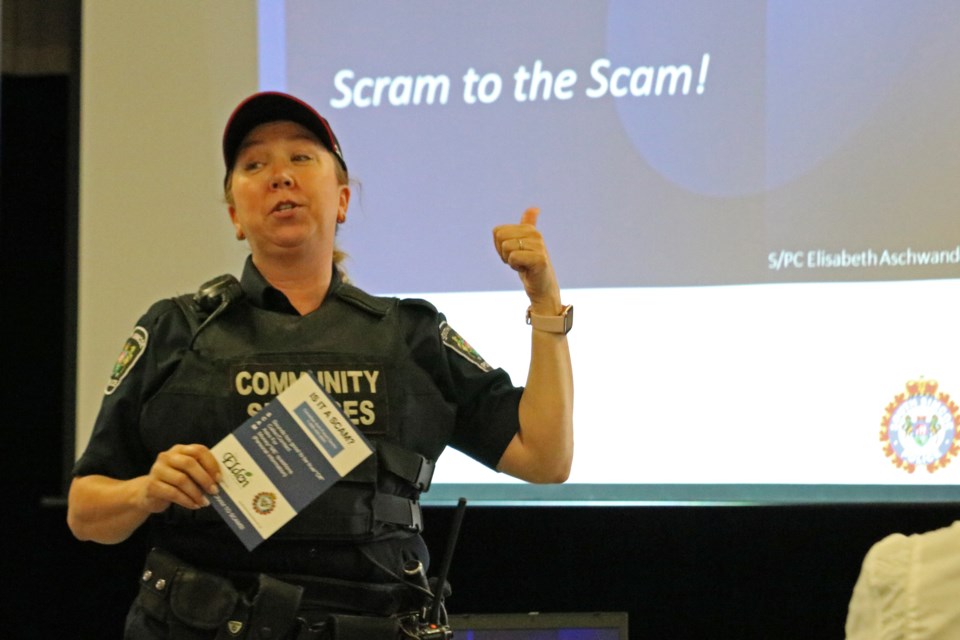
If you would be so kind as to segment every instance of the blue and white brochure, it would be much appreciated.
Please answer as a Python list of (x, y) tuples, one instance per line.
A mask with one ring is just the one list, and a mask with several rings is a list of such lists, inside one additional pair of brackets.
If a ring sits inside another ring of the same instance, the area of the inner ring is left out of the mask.
[(315, 499), (372, 453), (371, 445), (346, 416), (337, 402), (323, 390), (312, 375), (306, 373), (211, 449), (221, 466), (222, 478), (217, 495), (210, 496), (212, 505), (250, 551), (279, 529)]

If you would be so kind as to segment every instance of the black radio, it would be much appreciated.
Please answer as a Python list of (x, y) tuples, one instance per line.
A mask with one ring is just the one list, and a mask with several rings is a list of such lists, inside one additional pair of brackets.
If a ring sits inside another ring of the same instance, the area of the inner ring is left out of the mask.
[(418, 612), (406, 618), (401, 625), (402, 637), (414, 638), (420, 640), (448, 640), (453, 638), (453, 632), (449, 624), (444, 603), (445, 597), (451, 592), (447, 580), (454, 550), (466, 507), (466, 498), (459, 498), (438, 577), (428, 580), (420, 562), (413, 561), (404, 566), (404, 572), (408, 580), (417, 586), (425, 594), (424, 603)]

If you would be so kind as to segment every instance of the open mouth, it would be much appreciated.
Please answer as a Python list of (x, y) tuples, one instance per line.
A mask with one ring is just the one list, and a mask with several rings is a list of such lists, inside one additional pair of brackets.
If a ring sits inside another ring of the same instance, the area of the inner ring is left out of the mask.
[(272, 212), (280, 212), (280, 213), (291, 210), (299, 206), (297, 203), (289, 201), (279, 202), (273, 209)]

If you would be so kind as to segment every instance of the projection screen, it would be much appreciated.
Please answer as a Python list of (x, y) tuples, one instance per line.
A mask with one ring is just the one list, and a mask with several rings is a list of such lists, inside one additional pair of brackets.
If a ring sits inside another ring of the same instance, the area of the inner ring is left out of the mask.
[[(353, 282), (376, 294), (424, 297), (490, 362), (523, 383), (529, 361), (526, 302), (515, 275), (499, 261), (490, 242), (493, 225), (517, 220), (527, 206), (540, 206), (540, 225), (564, 290), (564, 301), (576, 305), (576, 326), (569, 336), (576, 376), (576, 453), (573, 474), (565, 486), (534, 486), (512, 481), (449, 449), (440, 460), (428, 502), (450, 502), (462, 495), (480, 503), (761, 503), (940, 502), (958, 499), (960, 365), (955, 355), (960, 271), (960, 6), (947, 0), (814, 2), (260, 2), (254, 26), (239, 28), (250, 48), (240, 47), (215, 19), (190, 27), (206, 40), (188, 54), (181, 35), (155, 46), (189, 57), (204, 77), (188, 77), (175, 61), (163, 87), (151, 92), (171, 105), (139, 152), (173, 157), (164, 175), (137, 175), (157, 192), (123, 222), (135, 235), (122, 248), (139, 252), (144, 224), (166, 235), (148, 240), (162, 256), (139, 268), (150, 273), (108, 274), (134, 292), (121, 298), (127, 328), (115, 331), (108, 351), (86, 356), (82, 325), (80, 353), (82, 363), (97, 359), (93, 383), (78, 375), (78, 406), (105, 380), (111, 360), (137, 317), (154, 298), (190, 291), (204, 279), (226, 270), (239, 273), (244, 247), (233, 244), (222, 203), (217, 201), (219, 130), (234, 103), (254, 88), (286, 90), (308, 100), (329, 118), (356, 181), (349, 219), (338, 240), (350, 256), (345, 266)], [(82, 209), (81, 229), (102, 241), (117, 233), (91, 205)], [(202, 157), (202, 186), (188, 194), (177, 189), (189, 166), (178, 157)], [(81, 289), (104, 287), (99, 267), (82, 259)], [(83, 322), (114, 321), (120, 308), (80, 309)], [(88, 166), (82, 188), (110, 179)], [(78, 409), (78, 448), (92, 415)], [(84, 121), (84, 133), (103, 136), (107, 124)], [(167, 219), (181, 194), (190, 214)]]

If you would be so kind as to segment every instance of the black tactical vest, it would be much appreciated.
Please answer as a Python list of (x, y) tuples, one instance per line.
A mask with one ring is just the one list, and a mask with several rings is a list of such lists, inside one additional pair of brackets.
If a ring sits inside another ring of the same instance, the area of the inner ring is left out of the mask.
[[(397, 299), (373, 297), (349, 285), (340, 284), (315, 312), (302, 316), (267, 311), (240, 299), (223, 304), (212, 313), (199, 308), (195, 297), (185, 296), (176, 299), (194, 328), (193, 340), (175, 371), (143, 406), (141, 434), (149, 451), (161, 451), (176, 443), (198, 442), (211, 447), (305, 372), (312, 372), (332, 397), (338, 400), (357, 428), (375, 445), (376, 451), (273, 536), (277, 540), (372, 540), (401, 531), (419, 531), (421, 524), (418, 494), (429, 487), (434, 462), (449, 441), (456, 413), (434, 384), (430, 373), (413, 361), (400, 319), (401, 307)], [(208, 527), (219, 518), (211, 508), (193, 512), (173, 507), (165, 516), (168, 524), (189, 529), (192, 525)]]

